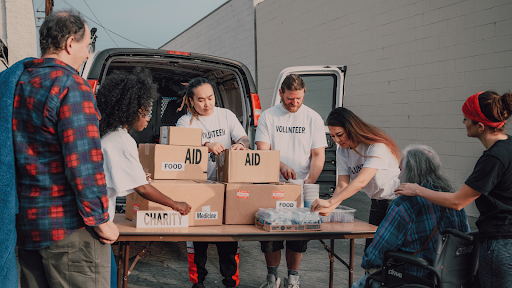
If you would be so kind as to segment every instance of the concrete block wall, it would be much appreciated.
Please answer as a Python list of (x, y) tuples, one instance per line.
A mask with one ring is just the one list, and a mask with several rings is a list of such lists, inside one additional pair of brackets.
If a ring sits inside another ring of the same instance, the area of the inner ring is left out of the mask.
[(235, 0), (233, 1), (228, 1), (212, 13), (195, 24), (173, 39), (163, 45), (161, 49), (185, 51), (205, 54), (223, 57), (239, 61), (245, 64), (254, 76), (256, 72), (255, 53), (254, 22), (254, 9), (253, 0)]
[[(33, 4), (31, 0), (0, 0), (0, 36), (4, 42), (8, 47), (9, 64), (11, 65), (20, 60), (27, 57), (37, 57), (36, 28), (35, 19), (34, 15)], [(0, 69), (2, 69), (4, 65), (0, 65)]]
[[(432, 146), (440, 155), (448, 175), (452, 180), (456, 188), (460, 187), (471, 172), (478, 158), (484, 150), (478, 139), (466, 137), (461, 108), (466, 98), (479, 91), (493, 89), (501, 94), (512, 88), (512, 0), (403, 0), (267, 0), (256, 5), (258, 69), (258, 87), (263, 109), (269, 108), (277, 76), (282, 69), (289, 66), (312, 65), (348, 65), (346, 81), (344, 105), (365, 120), (384, 129), (395, 139), (401, 148), (411, 143), (422, 143)], [(475, 207), (471, 206), (465, 210), (471, 215), (477, 214)]]

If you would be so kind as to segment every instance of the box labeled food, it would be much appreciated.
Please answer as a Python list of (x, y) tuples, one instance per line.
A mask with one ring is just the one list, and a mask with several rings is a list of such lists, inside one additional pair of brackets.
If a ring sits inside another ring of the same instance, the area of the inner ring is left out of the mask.
[(270, 232), (293, 232), (316, 231), (321, 231), (321, 225), (320, 223), (314, 224), (303, 224), (281, 225), (270, 225), (262, 223), (261, 222), (258, 215), (256, 215), (255, 218), (255, 226), (263, 230)]
[(160, 144), (165, 145), (191, 146), (202, 146), (202, 129), (196, 128), (192, 128), (169, 126), (160, 126)]
[(173, 179), (200, 180), (207, 180), (208, 153), (208, 147), (185, 146), (181, 146), (154, 144), (139, 144), (139, 158), (145, 172), (150, 173), (152, 179), (170, 180)]
[(301, 187), (299, 185), (282, 182), (281, 183), (269, 184), (235, 183), (226, 183), (225, 204), (224, 224), (254, 224), (254, 214), (261, 208), (295, 208), (300, 201), (301, 193)]
[[(176, 201), (182, 202), (186, 202), (193, 207), (188, 215), (188, 226), (209, 226), (222, 225), (224, 201), (224, 193), (225, 185), (221, 183), (210, 181), (174, 180), (154, 180), (150, 183), (165, 195)], [(126, 208), (125, 217), (130, 220), (136, 220), (137, 214), (147, 210), (156, 211), (167, 211), (172, 210), (168, 207), (142, 198), (137, 192), (129, 194), (126, 198)]]
[(279, 182), (280, 172), (279, 168), (280, 164), (280, 156), (279, 151), (257, 150), (225, 150), (217, 156), (217, 180), (226, 183), (274, 183)]

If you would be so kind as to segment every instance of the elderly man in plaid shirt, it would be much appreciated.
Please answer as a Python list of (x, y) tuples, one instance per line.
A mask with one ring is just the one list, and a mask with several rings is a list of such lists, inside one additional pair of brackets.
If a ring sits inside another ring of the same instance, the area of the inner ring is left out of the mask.
[(71, 11), (55, 12), (47, 18), (40, 28), (40, 43), (42, 58), (24, 62), (25, 68), (18, 81), (15, 89), (13, 115), (13, 136), (15, 153), (16, 179), (19, 202), (19, 212), (17, 216), (18, 256), (21, 268), (21, 287), (110, 287), (110, 244), (116, 240), (119, 234), (117, 228), (109, 219), (107, 211), (108, 205), (98, 124), (99, 117), (94, 96), (89, 85), (77, 72), (89, 55), (90, 33), (85, 21), (78, 13)]

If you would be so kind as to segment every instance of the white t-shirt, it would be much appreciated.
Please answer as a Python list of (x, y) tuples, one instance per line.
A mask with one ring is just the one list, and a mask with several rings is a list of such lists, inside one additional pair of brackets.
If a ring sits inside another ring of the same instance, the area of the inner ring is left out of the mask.
[[(230, 148), (232, 140), (236, 142), (246, 134), (242, 126), (233, 112), (228, 109), (217, 107), (215, 107), (212, 115), (208, 116), (199, 116), (199, 121), (195, 117), (190, 125), (192, 114), (189, 112), (181, 117), (177, 122), (176, 126), (181, 127), (198, 128), (202, 129), (202, 144), (208, 142), (212, 143), (217, 142), (221, 143), (226, 149)], [(208, 180), (216, 181), (216, 155), (209, 153), (209, 159), (207, 172), (208, 176)]]
[[(296, 171), (296, 179), (305, 179), (310, 172), (311, 150), (314, 149), (327, 146), (325, 130), (323, 120), (319, 114), (305, 105), (302, 105), (297, 112), (293, 113), (287, 111), (280, 103), (263, 112), (258, 121), (258, 125), (255, 138), (255, 142), (264, 142), (270, 144), (272, 150), (276, 150), (280, 151), (280, 161)], [(281, 174), (281, 181), (285, 181)]]
[(362, 156), (375, 156), (373, 157), (362, 157), (352, 149), (338, 147), (336, 155), (337, 161), (338, 175), (349, 175), (352, 182), (357, 176), (362, 168), (373, 168), (378, 170), (374, 176), (362, 190), (372, 199), (395, 199), (394, 190), (400, 185), (398, 177), (400, 173), (399, 164), (386, 145), (382, 143), (369, 145), (367, 144), (359, 144), (356, 149)]
[(104, 168), (109, 204), (108, 210), (111, 222), (113, 221), (115, 214), (116, 196), (125, 196), (133, 192), (135, 188), (147, 184), (145, 173), (140, 162), (136, 142), (128, 133), (125, 128), (119, 128), (110, 132), (101, 138), (101, 147), (104, 159), (103, 169)]

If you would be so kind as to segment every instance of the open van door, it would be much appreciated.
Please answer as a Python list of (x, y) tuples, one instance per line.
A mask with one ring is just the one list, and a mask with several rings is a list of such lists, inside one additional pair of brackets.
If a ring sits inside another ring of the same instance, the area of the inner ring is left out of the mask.
[[(306, 86), (306, 91), (303, 104), (318, 112), (325, 122), (328, 115), (334, 108), (343, 106), (344, 83), (347, 66), (331, 65), (333, 66), (304, 66), (290, 67), (282, 70), (278, 78), (273, 96), (272, 105), (278, 105), (281, 101), (279, 94), (279, 89), (286, 76), (290, 74), (297, 74), (301, 76)], [(328, 146), (326, 149), (326, 156), (323, 170), (316, 183), (320, 185), (320, 194), (324, 196), (328, 195), (332, 195), (336, 186), (337, 177), (336, 168), (336, 152), (337, 146), (331, 139), (327, 126), (325, 126), (326, 137)]]

